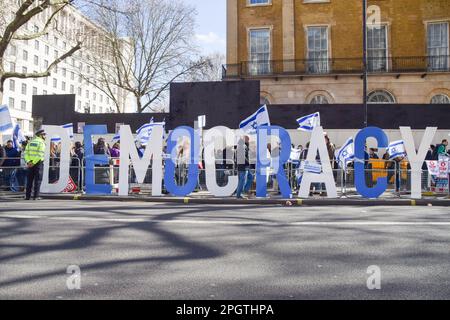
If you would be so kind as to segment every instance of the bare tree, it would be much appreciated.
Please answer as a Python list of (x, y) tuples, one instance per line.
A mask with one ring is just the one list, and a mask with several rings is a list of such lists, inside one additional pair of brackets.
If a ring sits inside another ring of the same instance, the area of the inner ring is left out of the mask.
[[(109, 33), (109, 37), (104, 37), (104, 44), (110, 52), (114, 65), (106, 64), (104, 57), (92, 57), (91, 64), (95, 71), (88, 81), (95, 85), (114, 101), (114, 88), (118, 87), (134, 95), (138, 112), (143, 112), (149, 110), (155, 111), (159, 103), (165, 99), (171, 82), (181, 79), (185, 76), (204, 67), (205, 60), (195, 56), (196, 50), (193, 39), (195, 18), (195, 9), (185, 4), (180, 0), (104, 0), (104, 7), (97, 7), (95, 20)], [(115, 10), (108, 10), (109, 6)]]
[(205, 62), (202, 67), (196, 70), (192, 73), (185, 79), (188, 81), (220, 81), (222, 78), (222, 67), (224, 63), (225, 65), (226, 58), (224, 54), (217, 52), (208, 55), (208, 56), (203, 57), (203, 61)]
[[(40, 72), (24, 73), (17, 72), (13, 70), (9, 72), (5, 70), (5, 60), (9, 46), (15, 41), (26, 41), (36, 39), (48, 33), (48, 30), (52, 25), (56, 16), (67, 6), (71, 4), (75, 0), (24, 0), (20, 1), (9, 1), (8, 5), (2, 7), (4, 12), (0, 12), (1, 16), (0, 25), (0, 102), (3, 98), (4, 82), (10, 78), (36, 78), (47, 77), (51, 75), (51, 71), (62, 61), (76, 52), (81, 49), (81, 40), (78, 40), (77, 43), (66, 52), (60, 56), (55, 58), (53, 62), (49, 64), (46, 70)], [(31, 21), (44, 12), (48, 12), (48, 16), (42, 29), (33, 30), (32, 32), (27, 31), (25, 26)], [(11, 7), (18, 9), (11, 13)], [(5, 7), (9, 9), (6, 13)]]

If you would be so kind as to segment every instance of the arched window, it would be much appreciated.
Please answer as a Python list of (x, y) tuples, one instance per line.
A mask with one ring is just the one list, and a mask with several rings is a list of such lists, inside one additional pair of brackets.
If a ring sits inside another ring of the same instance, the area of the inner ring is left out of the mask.
[(386, 104), (395, 103), (395, 99), (393, 95), (390, 93), (384, 90), (377, 90), (370, 93), (369, 92), (368, 99), (368, 103), (375, 104)]
[(310, 100), (310, 104), (329, 104), (328, 98), (324, 95), (320, 94), (315, 96)]
[(434, 96), (433, 96), (431, 100), (431, 104), (450, 104), (450, 100), (449, 96), (448, 96), (444, 94), (438, 94)]

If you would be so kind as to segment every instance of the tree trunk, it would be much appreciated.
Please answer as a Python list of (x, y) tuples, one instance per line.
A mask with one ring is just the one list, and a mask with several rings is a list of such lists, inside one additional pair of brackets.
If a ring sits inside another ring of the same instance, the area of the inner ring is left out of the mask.
[(137, 111), (138, 113), (142, 113), (142, 105), (141, 98), (139, 96), (135, 95), (137, 106)]

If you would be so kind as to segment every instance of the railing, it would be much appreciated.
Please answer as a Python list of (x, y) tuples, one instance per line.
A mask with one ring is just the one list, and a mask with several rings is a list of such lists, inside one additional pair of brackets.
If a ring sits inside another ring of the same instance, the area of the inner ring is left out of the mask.
[[(222, 78), (227, 79), (247, 77), (257, 77), (287, 75), (295, 75), (300, 76), (304, 75), (343, 74), (361, 74), (363, 71), (363, 62), (361, 58), (333, 58), (331, 59), (311, 59), (289, 60), (251, 61), (245, 61), (238, 64), (228, 64), (222, 66)], [(368, 58), (367, 64), (369, 73), (381, 73), (436, 72), (450, 72), (450, 56), (423, 56), (421, 57), (392, 57)]]
[[(404, 195), (408, 196), (411, 191), (411, 171), (408, 167), (408, 162), (404, 161), (399, 164), (395, 161), (370, 160), (366, 165), (364, 177), (367, 186), (371, 187), (375, 185), (379, 177), (387, 177), (388, 188), (383, 196), (400, 197)], [(27, 166), (23, 164), (12, 166), (0, 166), (0, 191), (23, 192), (26, 184), (27, 174)], [(359, 197), (355, 185), (355, 173), (351, 163), (345, 168), (337, 168), (333, 161), (333, 173), (339, 197)], [(439, 178), (429, 175), (428, 170), (422, 170), (422, 194), (430, 196), (450, 196), (450, 192), (448, 187), (449, 177)], [(101, 184), (111, 184), (113, 188), (112, 194), (118, 193), (118, 182), (119, 159), (112, 159), (109, 165), (95, 167), (95, 182)], [(152, 183), (152, 167), (149, 165), (143, 184), (138, 184), (132, 163), (130, 164), (129, 173), (129, 193), (147, 196), (151, 193)], [(221, 186), (227, 185), (229, 177), (238, 175), (237, 168), (233, 160), (219, 159), (216, 163), (216, 181)], [(294, 195), (298, 193), (304, 172), (298, 162), (289, 162), (283, 167)], [(71, 158), (70, 176), (76, 188), (70, 192), (82, 193), (84, 189), (85, 165), (76, 158)], [(188, 178), (188, 168), (184, 162), (177, 162), (175, 170), (175, 180), (178, 185), (184, 185)], [(200, 167), (196, 190), (193, 195), (200, 191), (207, 193), (205, 170)], [(271, 195), (279, 195), (278, 182), (275, 176), (267, 175), (268, 191)], [(59, 180), (59, 166), (57, 161), (50, 165), (49, 174), (50, 184)], [(325, 185), (320, 183), (311, 184), (310, 195), (326, 193)], [(254, 194), (256, 184), (254, 179), (251, 190)], [(255, 178), (255, 169), (251, 165), (253, 176)], [(163, 186), (163, 193), (167, 192)]]

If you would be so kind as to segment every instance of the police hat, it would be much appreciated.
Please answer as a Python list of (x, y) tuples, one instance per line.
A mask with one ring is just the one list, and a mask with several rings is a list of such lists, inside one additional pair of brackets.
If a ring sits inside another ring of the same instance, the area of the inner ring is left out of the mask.
[(46, 134), (44, 129), (42, 129), (38, 130), (35, 134), (36, 136), (45, 135)]

